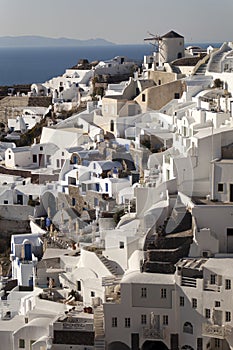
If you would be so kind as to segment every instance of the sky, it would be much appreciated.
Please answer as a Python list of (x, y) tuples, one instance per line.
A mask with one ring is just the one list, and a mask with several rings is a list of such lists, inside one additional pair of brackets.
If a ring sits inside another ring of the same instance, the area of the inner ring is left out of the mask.
[(37, 35), (56, 38), (63, 37), (84, 40), (95, 38), (102, 38), (117, 44), (143, 44), (144, 38), (148, 36), (148, 32), (158, 35), (162, 35), (172, 30), (184, 36), (186, 43), (218, 42), (233, 41), (233, 23), (232, 19), (233, 9), (233, 0), (157, 0), (58, 0), (41, 0), (37, 1), (27, 0), (0, 0), (0, 36)]

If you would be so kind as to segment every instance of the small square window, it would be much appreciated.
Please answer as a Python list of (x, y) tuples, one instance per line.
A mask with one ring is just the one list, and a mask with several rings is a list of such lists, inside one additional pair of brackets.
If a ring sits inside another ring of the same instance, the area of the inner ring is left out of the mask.
[(182, 296), (180, 296), (180, 306), (184, 306), (184, 297)]
[(168, 325), (168, 315), (163, 315), (163, 325)]
[(223, 183), (218, 183), (218, 192), (223, 192), (224, 188)]
[(141, 317), (141, 324), (145, 324), (143, 325), (147, 324), (147, 315), (146, 314), (142, 314)]
[(226, 322), (230, 322), (231, 320), (231, 312), (227, 311), (225, 313), (225, 320)]
[(147, 288), (143, 287), (142, 289), (141, 287), (141, 296), (142, 298), (146, 298), (147, 296)]
[(196, 298), (192, 298), (192, 308), (197, 308), (197, 299)]
[(19, 339), (19, 347), (20, 349), (24, 349), (25, 347), (25, 340), (23, 339)]
[(211, 315), (210, 309), (205, 309), (205, 318), (210, 319)]
[(221, 305), (220, 301), (215, 301), (215, 307), (220, 307)]
[(164, 287), (163, 289), (162, 287), (161, 292), (160, 294), (162, 299), (166, 299), (167, 295), (167, 291)]
[(231, 280), (229, 279), (225, 279), (225, 288), (226, 290), (230, 290), (231, 288)]
[(119, 243), (119, 247), (120, 249), (124, 249), (124, 242), (120, 241)]
[(117, 327), (117, 317), (112, 317), (112, 327), (115, 328)]
[(125, 318), (125, 328), (130, 328), (130, 318)]
[(210, 284), (216, 284), (216, 275), (212, 274), (210, 276)]

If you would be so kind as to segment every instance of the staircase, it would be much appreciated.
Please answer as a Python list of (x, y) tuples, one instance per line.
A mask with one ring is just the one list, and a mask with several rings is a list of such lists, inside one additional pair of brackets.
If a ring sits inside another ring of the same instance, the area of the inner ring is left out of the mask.
[(207, 69), (207, 63), (205, 63), (201, 65), (200, 66), (197, 70), (195, 74), (198, 75), (205, 75), (205, 73)]
[(213, 55), (209, 62), (208, 67), (208, 71), (211, 72), (221, 73), (222, 71), (222, 69), (221, 64), (222, 60), (226, 54), (232, 50), (229, 46), (226, 45), (222, 47), (217, 53)]
[(100, 306), (99, 306), (95, 309), (94, 310), (94, 323), (95, 337), (95, 341), (94, 345), (96, 350), (105, 350), (105, 343), (104, 324), (104, 320), (103, 305)]
[(113, 267), (111, 263), (105, 256), (101, 255), (97, 255), (101, 261), (105, 266), (113, 275), (117, 275), (116, 269)]

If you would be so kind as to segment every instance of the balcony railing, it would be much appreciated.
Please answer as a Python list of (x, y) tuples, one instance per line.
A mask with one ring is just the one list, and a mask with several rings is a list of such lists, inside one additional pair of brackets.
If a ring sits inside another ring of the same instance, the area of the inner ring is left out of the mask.
[(150, 327), (147, 327), (143, 328), (143, 335), (144, 339), (153, 340), (159, 339), (163, 339), (163, 329), (159, 328)]
[(204, 290), (207, 290), (216, 292), (220, 292), (221, 290), (221, 286), (216, 284), (212, 284), (208, 281), (204, 281)]
[(224, 339), (232, 333), (232, 327), (227, 325), (221, 325), (223, 326), (218, 325), (208, 324), (209, 323), (206, 323), (202, 324), (202, 335), (205, 336), (222, 339)]

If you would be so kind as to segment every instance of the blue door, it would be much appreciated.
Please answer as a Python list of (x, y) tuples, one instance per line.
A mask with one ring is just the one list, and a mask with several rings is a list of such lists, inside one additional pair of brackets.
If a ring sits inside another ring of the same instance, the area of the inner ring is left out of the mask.
[(26, 244), (24, 245), (25, 253), (25, 260), (27, 260), (31, 261), (32, 259), (31, 244)]

